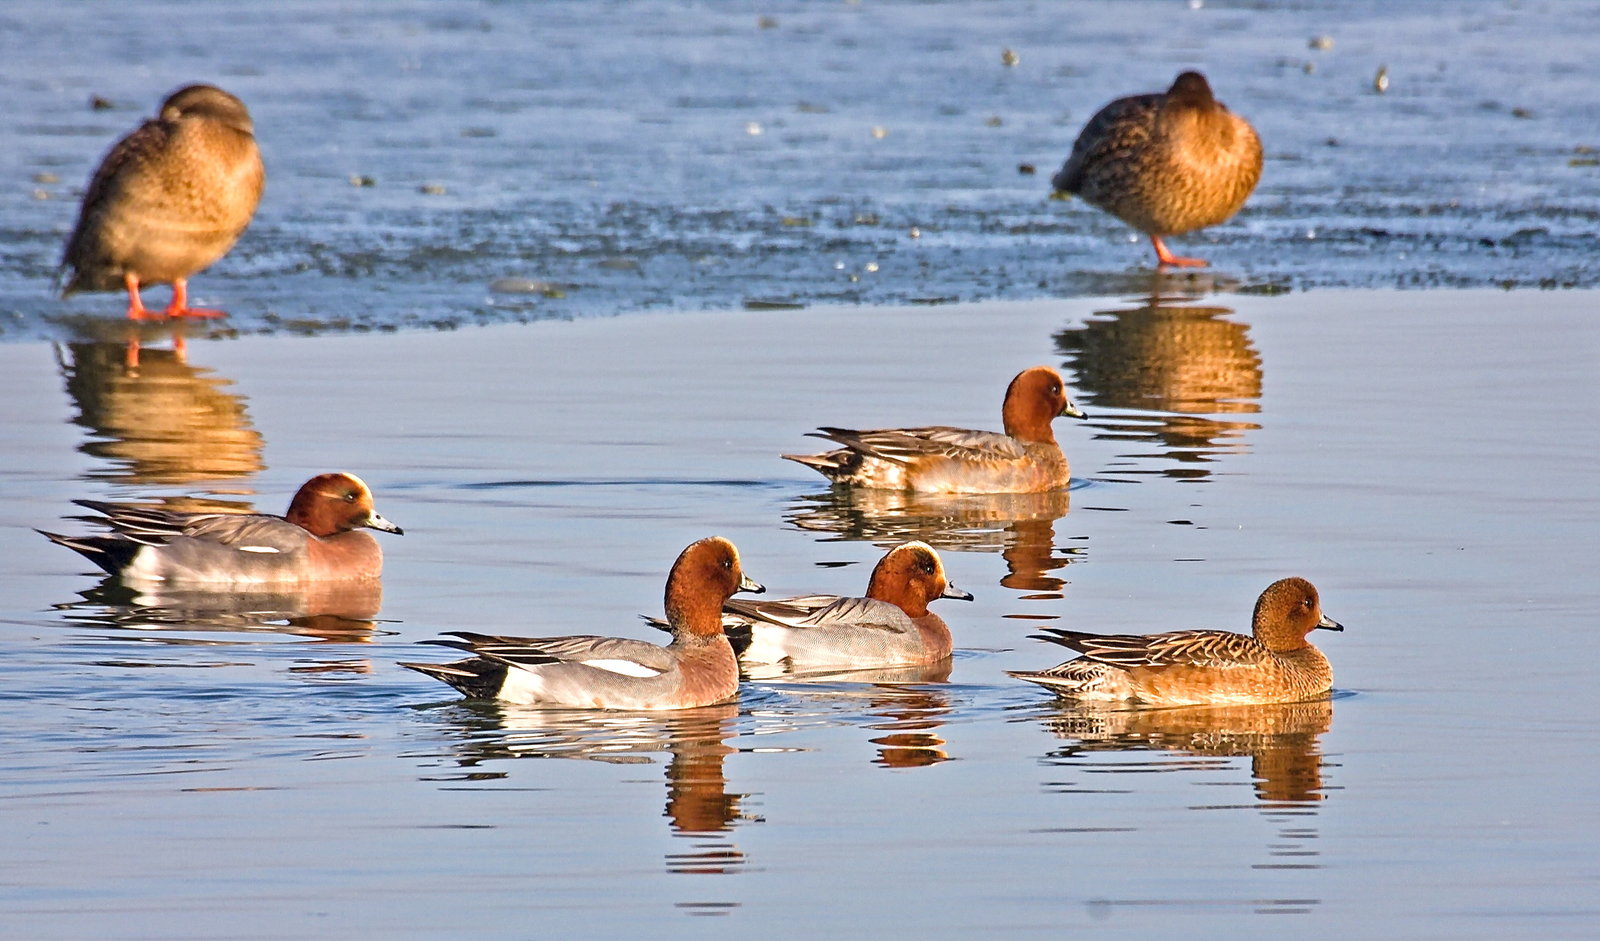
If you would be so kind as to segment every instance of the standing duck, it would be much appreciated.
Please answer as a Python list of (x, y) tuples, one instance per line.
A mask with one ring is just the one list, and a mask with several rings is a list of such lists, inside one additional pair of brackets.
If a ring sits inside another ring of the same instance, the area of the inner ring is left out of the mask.
[(1194, 705), (1236, 705), (1293, 702), (1325, 696), (1332, 688), (1332, 670), (1327, 658), (1305, 638), (1314, 629), (1342, 631), (1343, 627), (1323, 614), (1316, 588), (1304, 578), (1284, 578), (1270, 585), (1259, 597), (1252, 616), (1253, 636), (1218, 630), (1191, 630), (1142, 635), (1099, 635), (1053, 628), (1035, 637), (1079, 651), (1084, 655), (1043, 671), (1008, 671), (1012, 676), (1044, 686), (1063, 698), (1079, 701), (1126, 701), (1159, 706)]
[[(158, 114), (118, 142), (104, 158), (89, 183), (73, 233), (66, 244), (61, 266), (67, 271), (63, 297), (79, 291), (127, 290), (129, 318), (221, 316), (220, 312), (188, 307), (187, 279), (224, 256), (251, 221), (264, 187), (264, 171), (247, 108), (238, 98), (214, 86), (199, 84), (178, 89), (164, 101)], [(162, 315), (148, 312), (140, 297), (140, 285), (171, 283), (172, 299)]]
[(1161, 265), (1205, 267), (1205, 260), (1171, 255), (1162, 238), (1218, 224), (1237, 213), (1260, 180), (1263, 157), (1260, 142), (1251, 124), (1215, 99), (1206, 78), (1196, 71), (1181, 72), (1166, 93), (1137, 95), (1114, 100), (1093, 116), (1080, 134), (1067, 161), (1051, 181), (1057, 192), (1075, 194), (1149, 236)]

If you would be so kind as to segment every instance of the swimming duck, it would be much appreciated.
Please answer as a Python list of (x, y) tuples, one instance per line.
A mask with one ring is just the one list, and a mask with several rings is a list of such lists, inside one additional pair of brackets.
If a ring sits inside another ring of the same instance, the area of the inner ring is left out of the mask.
[(1162, 238), (1222, 223), (1238, 212), (1259, 181), (1263, 159), (1261, 143), (1250, 123), (1215, 99), (1206, 78), (1196, 71), (1181, 72), (1166, 93), (1137, 95), (1114, 100), (1094, 115), (1080, 133), (1064, 166), (1051, 180), (1056, 192), (1075, 194), (1149, 236), (1161, 265), (1206, 266), (1205, 260), (1171, 255)]
[(1344, 627), (1323, 614), (1316, 588), (1304, 578), (1286, 578), (1273, 583), (1258, 597), (1252, 620), (1253, 636), (1218, 630), (1190, 630), (1142, 635), (1099, 635), (1054, 628), (1034, 637), (1079, 651), (1084, 655), (1043, 671), (1007, 671), (1010, 675), (1045, 687), (1065, 698), (1082, 701), (1129, 701), (1152, 705), (1219, 705), (1292, 702), (1326, 695), (1332, 687), (1332, 669), (1325, 656), (1305, 639), (1313, 629), (1342, 631)]
[(810, 466), (837, 484), (874, 488), (952, 493), (1001, 493), (1040, 492), (1065, 488), (1070, 480), (1070, 467), (1053, 434), (1051, 422), (1057, 416), (1086, 417), (1067, 397), (1061, 375), (1048, 366), (1036, 366), (1019, 373), (1008, 386), (1002, 408), (1004, 434), (943, 426), (859, 431), (825, 426), (810, 434), (836, 441), (844, 447), (817, 455), (781, 455), (786, 459)]
[(109, 573), (127, 582), (153, 582), (196, 587), (230, 587), (305, 584), (373, 579), (381, 576), (382, 551), (376, 540), (357, 529), (369, 528), (401, 535), (403, 530), (376, 513), (371, 490), (360, 478), (348, 473), (325, 473), (312, 478), (298, 489), (285, 515), (181, 512), (146, 505), (79, 500), (73, 502), (103, 515), (93, 519), (113, 528), (112, 534), (99, 536), (67, 536), (36, 530), (52, 541), (78, 552)]
[(493, 699), (512, 704), (636, 710), (668, 710), (708, 705), (728, 700), (737, 693), (739, 678), (737, 661), (722, 626), (721, 606), (737, 591), (763, 592), (764, 588), (743, 573), (737, 548), (725, 538), (709, 537), (692, 544), (681, 552), (667, 577), (664, 611), (675, 639), (665, 647), (639, 640), (599, 636), (527, 637), (496, 636), (462, 631), (446, 632), (460, 640), (425, 641), (465, 651), (475, 656), (447, 664), (401, 663), (404, 667), (435, 677), (474, 699)]

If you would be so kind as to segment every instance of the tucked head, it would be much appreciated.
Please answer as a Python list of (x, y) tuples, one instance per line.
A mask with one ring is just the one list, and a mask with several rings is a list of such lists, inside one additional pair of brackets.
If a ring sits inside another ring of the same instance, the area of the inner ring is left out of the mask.
[(686, 630), (692, 633), (714, 635), (721, 632), (721, 607), (737, 591), (764, 592), (763, 586), (744, 575), (738, 551), (729, 540), (719, 537), (707, 537), (685, 548), (673, 565), (668, 577), (665, 593), (665, 610), (669, 622), (675, 630)]
[(1258, 598), (1253, 615), (1253, 631), (1256, 637), (1271, 650), (1281, 652), (1298, 649), (1307, 646), (1306, 636), (1314, 629), (1342, 631), (1344, 627), (1323, 614), (1317, 590), (1310, 582), (1302, 578), (1292, 577), (1273, 582)]
[(187, 117), (199, 117), (221, 122), (248, 134), (253, 134), (253, 123), (243, 102), (233, 95), (214, 86), (203, 84), (196, 84), (183, 87), (169, 95), (160, 108), (159, 115), (165, 121), (175, 121)]
[(1177, 76), (1167, 93), (1169, 101), (1174, 101), (1193, 106), (1208, 106), (1215, 100), (1207, 79), (1201, 73), (1194, 71), (1185, 71)]
[(1022, 441), (1037, 442), (1055, 441), (1050, 423), (1055, 417), (1068, 416), (1083, 419), (1087, 416), (1067, 398), (1062, 378), (1054, 369), (1046, 366), (1036, 366), (1023, 371), (1014, 378), (1007, 389), (1002, 411), (1005, 433)]
[(307, 481), (295, 494), (285, 517), (317, 537), (325, 537), (363, 527), (371, 528), (400, 535), (404, 531), (375, 512), (372, 492), (361, 479), (350, 473), (323, 473)]
[(952, 598), (971, 601), (974, 596), (948, 583), (940, 558), (933, 548), (921, 541), (911, 541), (894, 548), (881, 559), (873, 571), (866, 597), (898, 605), (910, 618), (922, 617), (928, 614), (927, 603), (939, 598)]

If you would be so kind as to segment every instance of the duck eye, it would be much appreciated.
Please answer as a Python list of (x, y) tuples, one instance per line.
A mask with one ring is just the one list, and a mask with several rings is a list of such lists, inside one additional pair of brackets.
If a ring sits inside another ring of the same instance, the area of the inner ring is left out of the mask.
[(732, 567), (732, 560), (730, 559), (724, 558), (721, 563), (722, 567), (727, 570), (731, 571)]
[(356, 494), (353, 492), (347, 492), (344, 496), (345, 502), (351, 503), (355, 502), (356, 498)]

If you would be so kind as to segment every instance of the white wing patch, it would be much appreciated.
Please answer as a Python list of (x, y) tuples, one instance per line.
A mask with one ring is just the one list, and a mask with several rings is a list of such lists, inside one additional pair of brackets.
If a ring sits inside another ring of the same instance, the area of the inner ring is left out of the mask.
[(277, 548), (269, 546), (247, 546), (238, 546), (239, 551), (269, 554), (275, 554), (281, 552)]
[(649, 667), (635, 661), (623, 659), (596, 659), (580, 661), (586, 665), (622, 675), (643, 678), (659, 676), (662, 672)]

